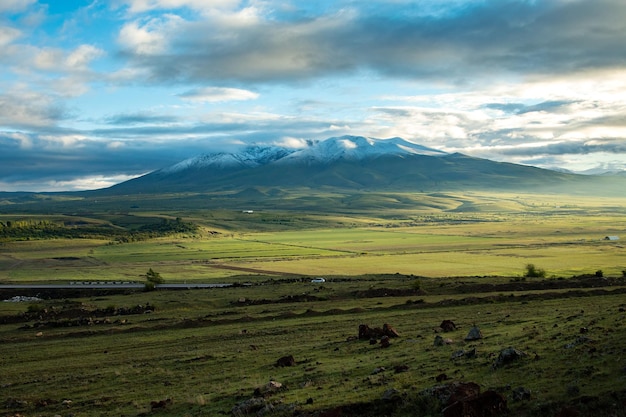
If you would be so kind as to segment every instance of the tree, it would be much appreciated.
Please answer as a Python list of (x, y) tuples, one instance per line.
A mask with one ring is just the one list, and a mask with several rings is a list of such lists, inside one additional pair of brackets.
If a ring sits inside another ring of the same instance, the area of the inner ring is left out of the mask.
[(525, 266), (526, 271), (524, 275), (525, 277), (534, 278), (544, 278), (546, 273), (544, 269), (542, 269), (536, 268), (534, 264), (530, 263)]
[(145, 287), (146, 291), (149, 291), (154, 290), (157, 284), (161, 284), (165, 281), (164, 280), (159, 273), (150, 268), (146, 274), (146, 278), (147, 282), (146, 281)]

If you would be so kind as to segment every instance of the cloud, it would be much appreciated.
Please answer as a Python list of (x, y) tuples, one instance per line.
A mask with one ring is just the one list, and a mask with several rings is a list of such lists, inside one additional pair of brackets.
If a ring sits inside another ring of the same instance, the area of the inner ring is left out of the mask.
[(141, 13), (154, 10), (168, 10), (184, 8), (190, 8), (194, 10), (212, 10), (218, 8), (232, 7), (238, 4), (239, 0), (165, 0), (124, 0), (120, 2), (128, 7), (129, 12), (134, 13)]
[(9, 12), (19, 12), (27, 9), (28, 7), (36, 2), (36, 0), (3, 0), (0, 4), (0, 13)]
[(180, 99), (196, 102), (212, 102), (235, 101), (253, 100), (258, 98), (260, 94), (247, 90), (234, 88), (218, 87), (205, 87), (187, 91), (179, 95)]
[(23, 86), (17, 86), (4, 93), (0, 93), (0, 126), (15, 128), (29, 128), (36, 129), (53, 126), (59, 121), (67, 118), (69, 113), (65, 105), (51, 96), (46, 94), (31, 90)]
[[(325, 14), (292, 20), (276, 20), (276, 15), (255, 13), (256, 19), (248, 20), (245, 25), (237, 24), (235, 19), (243, 10), (205, 16), (197, 20), (180, 20), (177, 25), (158, 25), (142, 34), (152, 41), (141, 42), (146, 45), (157, 43), (160, 48), (135, 49), (135, 65), (150, 69), (155, 78), (162, 80), (185, 80), (193, 82), (228, 80), (260, 82), (280, 82), (301, 80), (341, 73), (347, 74), (362, 70), (370, 70), (381, 74), (417, 79), (465, 82), (490, 81), (495, 76), (566, 73), (594, 68), (608, 68), (622, 64), (626, 56), (626, 45), (619, 34), (623, 33), (626, 16), (626, 3), (612, 0), (599, 0), (592, 2), (552, 0), (529, 2), (504, 0), (467, 3), (437, 15), (422, 15), (414, 13), (414, 5), (400, 2), (397, 7), (352, 9), (338, 7)], [(166, 54), (161, 44), (152, 38), (170, 40)]]

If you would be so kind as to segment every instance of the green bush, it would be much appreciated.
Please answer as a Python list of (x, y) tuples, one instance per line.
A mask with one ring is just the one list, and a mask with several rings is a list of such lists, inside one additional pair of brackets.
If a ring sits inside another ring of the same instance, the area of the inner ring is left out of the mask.
[(534, 264), (530, 263), (525, 266), (526, 271), (524, 275), (524, 277), (533, 278), (544, 278), (546, 274), (545, 270), (543, 269), (537, 268)]

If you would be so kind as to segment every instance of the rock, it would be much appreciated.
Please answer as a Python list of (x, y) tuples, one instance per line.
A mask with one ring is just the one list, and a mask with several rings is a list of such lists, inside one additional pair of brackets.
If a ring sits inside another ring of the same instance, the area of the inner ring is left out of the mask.
[(371, 334), (371, 330), (368, 325), (364, 324), (360, 324), (362, 325), (359, 325), (358, 336), (359, 339), (370, 339), (372, 338)]
[(510, 347), (501, 351), (493, 365), (494, 369), (507, 365), (520, 359), (528, 355), (521, 351), (515, 349)]
[(377, 339), (376, 338), (372, 338), (369, 340), (369, 344), (372, 345), (374, 345), (378, 343)]
[(443, 346), (444, 344), (444, 340), (442, 336), (438, 335), (436, 335), (434, 341), (433, 345), (436, 346)]
[(450, 320), (443, 320), (441, 324), (440, 323), (440, 328), (445, 332), (450, 332), (456, 330), (456, 326), (454, 322)]
[(381, 348), (388, 348), (390, 345), (390, 341), (388, 336), (383, 336), (380, 342)]
[(441, 382), (445, 381), (449, 379), (447, 375), (444, 373), (438, 374), (435, 378), (438, 383)]
[(391, 388), (386, 390), (383, 394), (382, 399), (384, 401), (396, 401), (401, 399), (401, 392), (393, 388)]
[(372, 371), (371, 375), (375, 375), (384, 372), (386, 370), (385, 367), (377, 367)]
[(570, 349), (582, 344), (584, 344), (592, 341), (591, 339), (585, 336), (579, 336), (573, 342), (569, 343), (564, 346), (565, 349)]
[(518, 387), (512, 390), (513, 401), (517, 401), (530, 400), (531, 398), (531, 390), (524, 387)]
[(256, 388), (254, 391), (254, 395), (257, 397), (265, 397), (284, 390), (283, 384), (279, 382), (271, 380), (268, 383), (261, 387)]
[(482, 332), (481, 331), (477, 326), (473, 326), (470, 330), (465, 338), (465, 341), (473, 341), (478, 340), (483, 338)]
[(465, 351), (465, 357), (469, 359), (476, 358), (477, 354), (477, 351), (475, 347), (468, 351)]
[(476, 396), (480, 393), (480, 387), (478, 384), (471, 382), (455, 382), (445, 385), (438, 385), (427, 389), (420, 392), (420, 395), (425, 395), (430, 396), (438, 400), (443, 406), (447, 406), (457, 401)]
[(383, 331), (384, 335), (389, 337), (392, 338), (400, 337), (399, 333), (397, 332), (395, 328), (394, 328), (390, 325), (386, 323), (384, 324), (383, 325)]
[(281, 367), (286, 367), (295, 366), (296, 362), (295, 363), (295, 358), (291, 355), (290, 355), (279, 358), (276, 363), (276, 366)]
[(457, 351), (456, 351), (451, 354), (451, 358), (454, 359), (456, 359), (464, 356), (465, 355), (465, 351), (462, 349)]
[(265, 408), (267, 404), (266, 400), (261, 397), (254, 397), (247, 400), (241, 402), (237, 404), (231, 409), (231, 413), (235, 416), (244, 416), (250, 414), (255, 413)]

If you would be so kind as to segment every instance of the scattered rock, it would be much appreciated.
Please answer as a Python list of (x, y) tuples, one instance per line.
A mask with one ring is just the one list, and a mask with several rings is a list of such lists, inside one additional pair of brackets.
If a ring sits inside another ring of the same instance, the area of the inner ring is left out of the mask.
[(384, 324), (383, 325), (383, 332), (385, 336), (392, 338), (400, 337), (399, 333), (397, 332), (395, 328), (390, 325), (386, 323)]
[(286, 367), (295, 366), (296, 364), (295, 359), (292, 354), (284, 357), (279, 358), (276, 363), (276, 366), (281, 367)]
[(442, 382), (447, 380), (450, 378), (444, 373), (438, 374), (435, 378), (437, 382)]
[(512, 390), (513, 401), (517, 401), (530, 400), (531, 398), (531, 390), (524, 387), (518, 387)]
[(473, 341), (478, 340), (483, 338), (482, 332), (481, 331), (477, 326), (473, 326), (470, 330), (465, 338), (465, 341)]
[(259, 387), (254, 390), (254, 396), (259, 397), (266, 397), (271, 395), (277, 392), (283, 391), (285, 389), (283, 385), (279, 382), (271, 380), (266, 384), (261, 387)]
[(384, 372), (386, 370), (385, 367), (377, 367), (372, 371), (371, 375), (375, 375)]
[(444, 340), (442, 336), (438, 335), (436, 335), (434, 341), (433, 345), (436, 346), (443, 346), (444, 344)]
[(591, 339), (585, 336), (578, 336), (573, 342), (569, 343), (564, 346), (565, 349), (570, 349), (582, 344), (584, 344), (592, 341)]
[(440, 328), (445, 332), (449, 332), (453, 331), (457, 329), (455, 324), (453, 321), (449, 320), (443, 320), (441, 324), (440, 323)]
[(151, 410), (162, 409), (166, 408), (166, 407), (172, 403), (172, 399), (168, 398), (167, 399), (158, 401), (151, 401), (150, 406)]
[(390, 344), (389, 336), (383, 336), (380, 341), (381, 348), (387, 348), (391, 345)]
[(390, 388), (383, 393), (382, 400), (385, 401), (397, 401), (401, 399), (401, 392), (393, 388)]
[(520, 359), (528, 355), (521, 351), (515, 349), (510, 347), (501, 351), (493, 365), (494, 369), (507, 365)]
[(258, 412), (266, 407), (267, 403), (265, 399), (261, 397), (253, 397), (249, 399), (241, 402), (237, 404), (231, 409), (231, 413), (235, 416), (243, 416)]
[(382, 328), (370, 328), (368, 325), (364, 324), (359, 325), (358, 338), (362, 340), (377, 339), (386, 336), (389, 338), (394, 338), (400, 336), (396, 329), (389, 324), (385, 323)]
[(480, 394), (480, 387), (478, 384), (471, 382), (455, 382), (445, 385), (439, 385), (429, 388), (420, 392), (420, 394), (430, 396), (438, 400), (443, 406), (447, 406), (457, 401), (476, 396), (476, 395)]

